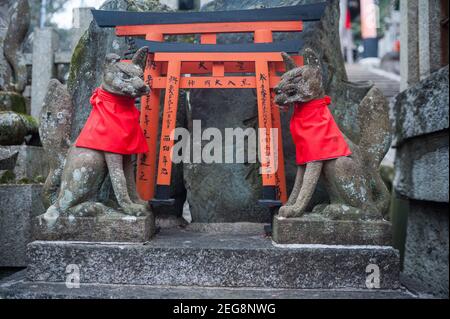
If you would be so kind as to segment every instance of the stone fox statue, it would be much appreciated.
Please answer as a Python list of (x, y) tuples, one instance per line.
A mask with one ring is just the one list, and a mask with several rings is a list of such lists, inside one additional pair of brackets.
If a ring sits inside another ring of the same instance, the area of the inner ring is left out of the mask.
[(44, 185), (44, 198), (48, 208), (45, 217), (56, 218), (61, 214), (68, 214), (76, 216), (94, 216), (114, 210), (97, 201), (98, 194), (108, 172), (111, 180), (119, 211), (129, 215), (139, 216), (148, 212), (147, 208), (137, 195), (134, 177), (134, 169), (131, 158), (131, 154), (147, 152), (148, 148), (139, 123), (139, 112), (135, 107), (135, 98), (147, 94), (150, 90), (143, 80), (143, 72), (146, 63), (148, 48), (142, 48), (134, 56), (131, 63), (120, 62), (120, 57), (114, 54), (107, 55), (104, 67), (103, 83), (94, 93), (91, 99), (93, 109), (80, 135), (74, 145), (70, 144), (69, 137), (73, 110), (70, 96), (64, 87), (56, 80), (51, 80), (41, 115), (40, 136), (50, 164), (50, 173)]
[(305, 66), (298, 68), (288, 54), (283, 54), (287, 70), (275, 90), (276, 94), (275, 101), (283, 110), (290, 106), (296, 107), (291, 123), (291, 132), (296, 145), (298, 170), (294, 187), (287, 204), (280, 208), (279, 215), (286, 218), (301, 217), (305, 212), (314, 192), (320, 177), (322, 177), (331, 201), (330, 205), (320, 205), (313, 210), (331, 219), (382, 219), (388, 208), (389, 202), (389, 193), (379, 173), (379, 167), (389, 148), (391, 140), (389, 125), (387, 101), (378, 89), (372, 88), (361, 103), (358, 116), (361, 129), (361, 138), (356, 144), (340, 132), (328, 108), (331, 101), (329, 97), (325, 96), (319, 59), (311, 49), (304, 49)]

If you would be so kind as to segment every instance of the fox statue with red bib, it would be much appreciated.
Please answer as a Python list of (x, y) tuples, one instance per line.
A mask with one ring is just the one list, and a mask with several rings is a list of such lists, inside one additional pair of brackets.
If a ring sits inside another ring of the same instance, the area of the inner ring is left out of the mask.
[[(51, 96), (47, 96), (41, 116), (40, 134), (51, 166), (51, 170), (44, 186), (44, 196), (49, 207), (44, 217), (54, 219), (62, 214), (81, 217), (88, 216), (96, 216), (110, 212), (117, 212), (135, 216), (142, 216), (150, 213), (148, 205), (139, 198), (136, 190), (134, 169), (132, 154), (147, 153), (148, 147), (143, 132), (139, 124), (140, 113), (135, 106), (135, 99), (149, 93), (150, 89), (144, 81), (144, 70), (147, 58), (148, 48), (142, 48), (134, 56), (131, 63), (121, 62), (118, 55), (112, 54), (106, 55), (102, 85), (94, 91), (90, 100), (92, 108), (89, 118), (74, 145), (70, 145), (67, 138), (58, 140), (67, 133), (70, 117), (65, 115), (70, 114), (71, 110), (61, 110), (62, 105), (55, 106)], [(115, 207), (106, 206), (106, 203), (99, 202), (98, 195), (108, 173), (110, 177), (116, 200)], [(49, 92), (64, 92), (57, 80), (51, 80)], [(71, 101), (67, 96), (67, 106)], [(68, 156), (63, 156), (65, 149)], [(62, 100), (61, 95), (56, 98)]]
[(379, 173), (380, 164), (389, 149), (391, 139), (387, 101), (378, 89), (372, 88), (360, 104), (358, 116), (361, 129), (360, 140), (354, 143), (341, 132), (329, 108), (333, 100), (325, 94), (319, 57), (308, 47), (302, 54), (306, 64), (299, 68), (285, 52), (283, 56), (287, 69), (276, 89), (275, 103), (284, 110), (290, 106), (295, 107), (291, 122), (291, 133), (296, 149), (296, 159), (298, 167), (295, 184), (288, 202), (279, 211), (279, 216), (287, 218), (301, 217), (306, 213), (320, 178), (322, 179), (330, 199), (329, 203), (316, 206), (312, 211), (329, 219), (350, 220), (382, 220), (388, 209), (390, 195)]

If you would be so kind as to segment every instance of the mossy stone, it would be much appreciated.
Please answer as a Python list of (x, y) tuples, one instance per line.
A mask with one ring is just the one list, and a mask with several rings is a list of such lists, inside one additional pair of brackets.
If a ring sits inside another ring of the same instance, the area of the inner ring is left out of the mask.
[(17, 113), (26, 114), (26, 105), (25, 98), (21, 95), (17, 93), (13, 92), (0, 92), (0, 111), (12, 111)]

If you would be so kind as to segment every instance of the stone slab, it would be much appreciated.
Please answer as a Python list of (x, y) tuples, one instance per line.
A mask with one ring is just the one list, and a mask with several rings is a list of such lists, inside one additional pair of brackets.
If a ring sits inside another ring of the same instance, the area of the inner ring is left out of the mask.
[(273, 227), (273, 238), (276, 243), (281, 244), (314, 244), (337, 245), (367, 245), (392, 246), (392, 234), (391, 223), (384, 221), (338, 221), (323, 219), (311, 219), (307, 217), (297, 218), (286, 218), (275, 216)]
[(391, 109), (390, 116), (394, 129), (394, 137), (393, 146), (400, 146), (405, 140), (427, 134), (438, 132), (449, 128), (449, 70), (448, 66), (434, 73), (428, 78), (418, 83), (396, 96), (393, 100), (390, 107)]
[(70, 289), (63, 283), (28, 282), (25, 277), (25, 273), (21, 272), (0, 282), (0, 298), (11, 299), (154, 299), (158, 300), (163, 299), (256, 299), (413, 299), (418, 297), (405, 289), (390, 290), (326, 289), (328, 290), (309, 289), (305, 290), (297, 289), (231, 288), (209, 287), (168, 287), (124, 285), (82, 284), (76, 289)]
[(42, 185), (30, 184), (28, 185), (0, 185), (0, 267), (26, 267), (26, 245), (32, 241), (31, 235), (32, 219), (45, 211), (41, 198)]
[(448, 204), (444, 203), (434, 203), (412, 200), (410, 203), (410, 210), (408, 216), (407, 238), (406, 242), (404, 264), (402, 277), (407, 287), (421, 293), (428, 293), (440, 298), (449, 298), (449, 221)]
[(191, 223), (187, 225), (186, 229), (193, 232), (205, 233), (218, 234), (234, 234), (238, 235), (247, 234), (259, 234), (263, 235), (265, 233), (264, 228), (266, 224), (258, 223)]
[(398, 193), (411, 199), (435, 202), (449, 202), (449, 135), (448, 130), (437, 133), (430, 134), (410, 139), (397, 149), (397, 155), (395, 163), (396, 168), (394, 182), (395, 189)]
[(380, 289), (399, 289), (399, 252), (390, 247), (364, 246), (318, 246), (304, 245), (293, 248), (273, 246), (271, 239), (260, 235), (237, 235), (194, 233), (182, 230), (162, 230), (153, 241), (146, 244), (89, 243), (71, 242), (49, 242), (37, 241), (28, 245), (29, 264), (27, 270), (27, 277), (29, 281), (66, 282), (66, 266), (75, 264), (80, 271), (80, 282), (84, 284), (119, 284), (165, 286), (234, 287), (248, 287), (294, 289), (332, 289), (349, 288), (366, 289), (367, 266), (374, 263), (379, 267), (381, 279)]
[(129, 216), (115, 213), (117, 214), (109, 214), (96, 217), (85, 217), (61, 216), (55, 220), (46, 220), (43, 215), (36, 217), (33, 222), (33, 240), (59, 241), (76, 241), (99, 242), (146, 242), (151, 239), (155, 231), (155, 222), (153, 216), (139, 217)]

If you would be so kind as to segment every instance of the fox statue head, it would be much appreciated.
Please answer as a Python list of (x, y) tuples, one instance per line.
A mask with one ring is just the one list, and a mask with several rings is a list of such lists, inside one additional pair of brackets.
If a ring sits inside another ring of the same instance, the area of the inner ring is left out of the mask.
[(276, 104), (282, 107), (292, 105), (301, 102), (307, 102), (324, 96), (323, 82), (319, 59), (314, 51), (308, 48), (302, 52), (305, 62), (305, 66), (298, 67), (292, 59), (287, 53), (282, 53), (283, 58), (286, 66), (286, 73), (281, 78), (280, 83), (276, 86), (275, 91), (276, 95), (275, 100)]
[(139, 49), (133, 57), (131, 63), (121, 62), (120, 56), (113, 54), (107, 54), (105, 61), (102, 88), (107, 91), (114, 94), (135, 98), (148, 94), (150, 90), (149, 86), (144, 82), (144, 71), (146, 64), (148, 48), (144, 47)]

